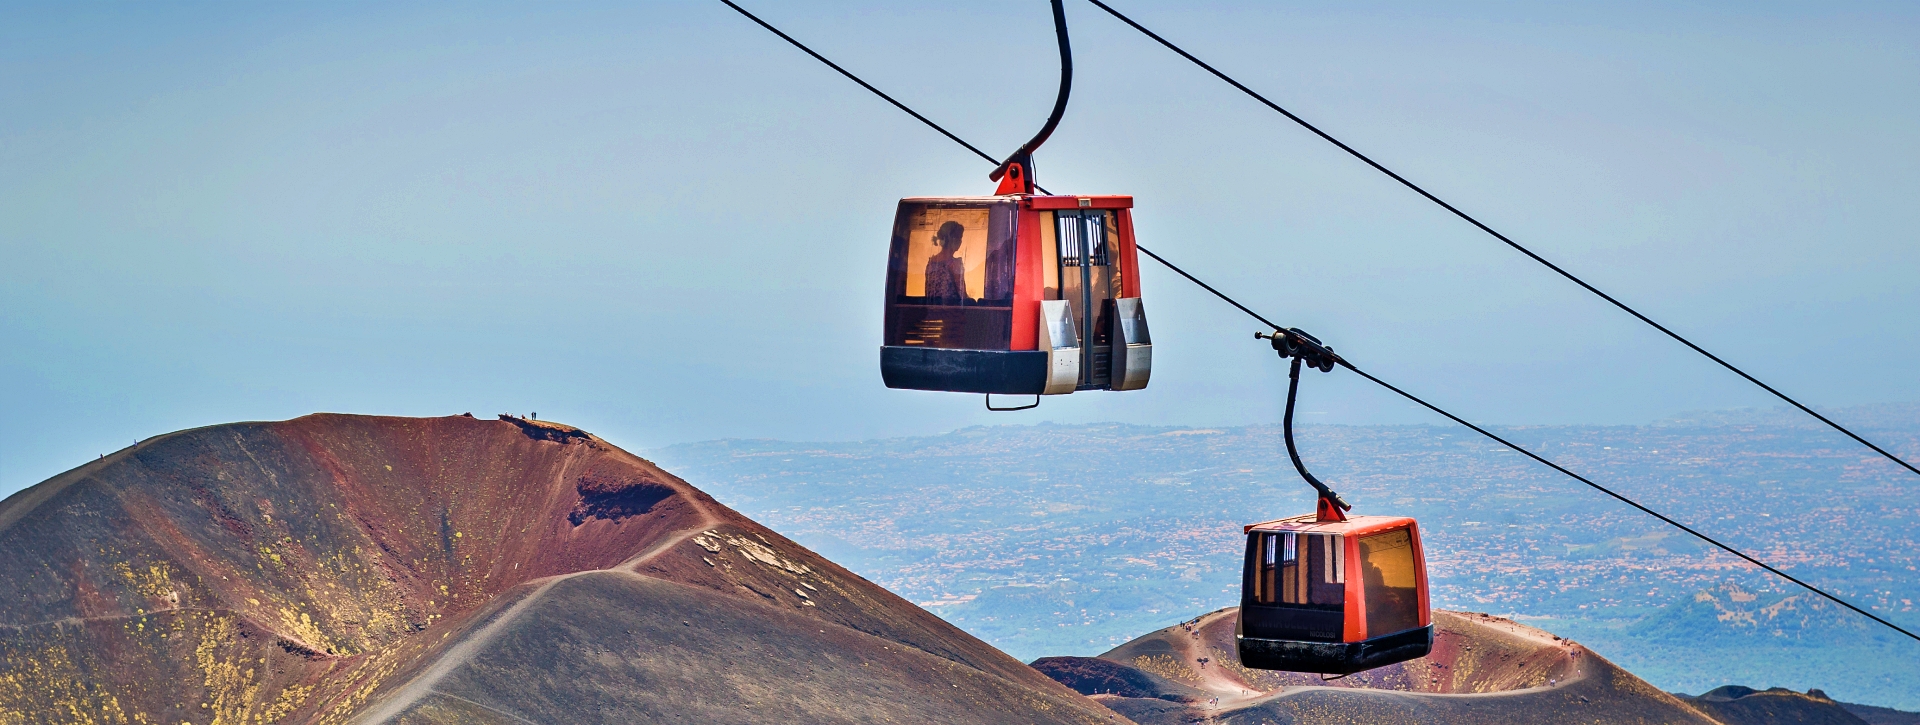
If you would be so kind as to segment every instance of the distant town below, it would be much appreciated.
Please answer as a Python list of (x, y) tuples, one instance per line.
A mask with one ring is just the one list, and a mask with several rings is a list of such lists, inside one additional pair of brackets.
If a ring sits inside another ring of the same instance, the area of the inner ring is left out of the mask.
[[(726, 440), (667, 447), (648, 455), (722, 501), (1021, 658), (1096, 654), (1142, 634), (1238, 601), (1241, 525), (1311, 511), (1313, 499), (1286, 459), (1277, 427), (1199, 428), (1044, 424), (967, 428), (942, 436), (833, 443)], [(1920, 659), (1918, 646), (1472, 433), (1452, 426), (1321, 426), (1300, 429), (1302, 458), (1361, 512), (1418, 516), (1431, 568), (1434, 607), (1502, 614), (1580, 641), (1664, 689), (1697, 693), (1728, 683), (1824, 689), (1838, 699), (1920, 710), (1920, 671), (1889, 664)], [(1920, 625), (1920, 480), (1818, 423), (1780, 411), (1728, 411), (1688, 415), (1645, 426), (1534, 426), (1498, 428), (1501, 435), (1655, 508), (1906, 626)], [(1828, 412), (1903, 456), (1920, 456), (1920, 404), (1892, 404)]]

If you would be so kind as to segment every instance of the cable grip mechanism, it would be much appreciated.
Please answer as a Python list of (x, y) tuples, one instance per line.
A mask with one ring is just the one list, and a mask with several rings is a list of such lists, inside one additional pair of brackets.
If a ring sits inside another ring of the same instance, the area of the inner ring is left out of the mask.
[(1275, 330), (1272, 334), (1255, 332), (1256, 339), (1269, 339), (1275, 351), (1284, 359), (1290, 359), (1289, 386), (1283, 420), (1284, 441), (1291, 461), (1299, 474), (1319, 494), (1316, 506), (1316, 520), (1322, 522), (1345, 522), (1347, 518), (1344, 512), (1352, 508), (1338, 494), (1308, 471), (1298, 453), (1293, 434), (1293, 421), (1302, 364), (1328, 373), (1336, 364), (1344, 361), (1316, 338), (1296, 327), (1285, 330)]
[(1324, 372), (1330, 372), (1336, 364), (1344, 362), (1331, 348), (1326, 346), (1313, 336), (1297, 328), (1283, 330), (1275, 330), (1272, 334), (1258, 332), (1254, 333), (1254, 338), (1270, 340), (1273, 348), (1282, 358), (1291, 358), (1305, 361), (1306, 365)]

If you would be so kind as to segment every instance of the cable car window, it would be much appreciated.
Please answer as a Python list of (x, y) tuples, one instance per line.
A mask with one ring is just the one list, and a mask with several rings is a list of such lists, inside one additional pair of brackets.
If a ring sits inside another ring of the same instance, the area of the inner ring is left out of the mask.
[(1367, 635), (1373, 637), (1419, 628), (1419, 602), (1417, 589), (1416, 566), (1410, 530), (1403, 528), (1359, 538), (1359, 545), (1364, 581)]
[[(1122, 296), (1123, 284), (1120, 257), (1117, 253), (1112, 255), (1112, 261), (1107, 266), (1111, 296), (1116, 297)], [(1117, 251), (1119, 243), (1118, 216), (1114, 214), (1104, 214), (1104, 219), (1106, 247)]]
[(903, 200), (896, 223), (889, 273), (889, 301), (886, 345), (1002, 350), (1009, 349), (1016, 252), (1012, 203), (949, 203)]
[(1343, 607), (1345, 596), (1344, 569), (1344, 548), (1341, 535), (1314, 534), (1307, 537), (1310, 549), (1305, 581), (1306, 605)]
[(986, 208), (963, 208), (959, 209), (929, 209), (909, 223), (905, 288), (904, 296), (924, 298), (927, 303), (956, 304), (987, 299), (987, 244), (989, 212)]
[(1117, 250), (1118, 235), (1115, 214), (1102, 212), (1097, 218), (1087, 220), (1087, 231), (1093, 253), (1091, 271), (1095, 277), (1093, 288), (1095, 299), (1101, 300), (1091, 310), (1094, 315), (1092, 340), (1094, 355), (1090, 365), (1089, 384), (1110, 385), (1113, 320), (1117, 313), (1112, 299), (1120, 295), (1122, 289)]
[(1042, 211), (1040, 228), (1041, 236), (1041, 246), (1043, 257), (1042, 272), (1043, 294), (1042, 299), (1049, 300), (1063, 299), (1060, 294), (1060, 258), (1059, 254), (1056, 213)]
[[(1280, 602), (1277, 581), (1282, 571), (1281, 567), (1283, 562), (1291, 559), (1292, 534), (1255, 533), (1255, 548), (1253, 600), (1261, 604), (1274, 604)], [(1286, 541), (1283, 560), (1282, 540)]]
[(1293, 559), (1293, 534), (1259, 533), (1256, 545), (1259, 552), (1255, 567), (1254, 602), (1264, 604), (1274, 604), (1280, 601), (1278, 580), (1283, 572), (1282, 566)]
[(1298, 553), (1299, 538), (1296, 534), (1288, 533), (1282, 535), (1286, 551), (1286, 555), (1278, 572), (1280, 580), (1280, 603), (1304, 603), (1301, 584), (1305, 571), (1299, 564)]
[(1342, 608), (1345, 600), (1344, 565), (1344, 549), (1340, 535), (1283, 533), (1260, 533), (1259, 556), (1256, 564), (1254, 602), (1261, 604), (1277, 604), (1326, 608)]

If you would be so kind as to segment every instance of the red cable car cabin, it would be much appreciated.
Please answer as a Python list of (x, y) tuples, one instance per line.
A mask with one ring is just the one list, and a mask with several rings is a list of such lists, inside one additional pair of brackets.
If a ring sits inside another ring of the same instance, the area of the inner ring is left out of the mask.
[(1151, 369), (1151, 345), (1143, 307), (1128, 196), (1049, 196), (1011, 194), (986, 197), (910, 198), (900, 201), (893, 233), (886, 290), (885, 336), (881, 354), (883, 381), (890, 388), (1001, 394), (1062, 394), (1082, 390), (1134, 390), (1146, 387)]
[(1322, 514), (1295, 517), (1245, 526), (1247, 552), (1236, 637), (1241, 663), (1250, 668), (1333, 674), (1347, 674), (1427, 655), (1433, 639), (1425, 564), (1417, 523), (1408, 517), (1325, 515), (1332, 506), (1322, 501)]

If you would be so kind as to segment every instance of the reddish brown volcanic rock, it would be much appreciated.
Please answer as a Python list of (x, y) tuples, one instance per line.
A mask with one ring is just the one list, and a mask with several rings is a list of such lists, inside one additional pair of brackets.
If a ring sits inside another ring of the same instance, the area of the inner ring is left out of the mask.
[(284, 422), (219, 425), (154, 438), (30, 488), (0, 505), (0, 723), (425, 723), (718, 722), (1113, 722), (1110, 712), (937, 618), (733, 512), (666, 472), (575, 428), (536, 421), (315, 415)]
[(1085, 658), (1046, 658), (1033, 665), (1141, 723), (1184, 723), (1199, 720), (1226, 723), (1691, 723), (1706, 725), (1722, 722), (1641, 680), (1577, 644), (1505, 619), (1481, 614), (1435, 611), (1436, 645), (1429, 656), (1330, 681), (1310, 674), (1249, 670), (1240, 666), (1234, 648), (1235, 609), (1225, 609), (1143, 636), (1101, 655), (1097, 666), (1087, 666)]

